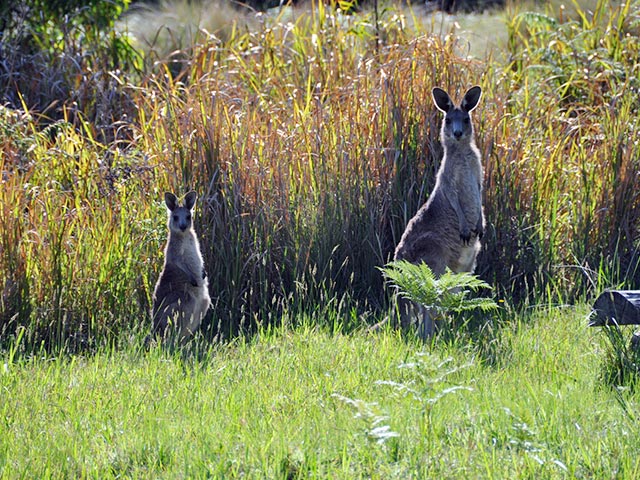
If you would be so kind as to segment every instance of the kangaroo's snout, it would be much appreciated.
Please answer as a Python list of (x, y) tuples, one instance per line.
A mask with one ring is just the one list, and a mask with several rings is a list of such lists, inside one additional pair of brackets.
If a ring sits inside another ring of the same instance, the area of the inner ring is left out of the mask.
[(458, 108), (454, 108), (447, 113), (447, 117), (444, 123), (445, 134), (458, 140), (470, 133), (472, 128), (470, 123), (469, 114)]
[(185, 231), (188, 227), (188, 225), (184, 217), (182, 217), (178, 214), (174, 214), (172, 217), (172, 222), (175, 227), (181, 231)]
[(458, 119), (455, 120), (450, 123), (451, 127), (451, 135), (457, 140), (458, 140), (462, 137), (465, 132), (465, 126), (462, 120)]

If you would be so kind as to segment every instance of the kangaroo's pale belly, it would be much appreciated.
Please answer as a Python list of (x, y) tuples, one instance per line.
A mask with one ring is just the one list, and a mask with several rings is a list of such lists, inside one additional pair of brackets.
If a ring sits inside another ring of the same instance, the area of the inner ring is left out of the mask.
[(478, 250), (476, 241), (472, 241), (472, 243), (468, 246), (463, 246), (460, 251), (457, 268), (453, 269), (455, 273), (464, 272), (469, 272), (473, 271)]

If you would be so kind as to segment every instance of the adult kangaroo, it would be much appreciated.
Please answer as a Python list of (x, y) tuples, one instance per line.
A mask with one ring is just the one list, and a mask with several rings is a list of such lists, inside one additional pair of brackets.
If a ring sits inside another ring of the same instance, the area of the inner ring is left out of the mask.
[[(432, 96), (437, 108), (445, 114), (441, 128), (440, 137), (444, 150), (444, 156), (436, 177), (435, 187), (427, 201), (409, 222), (396, 249), (394, 259), (427, 264), (436, 276), (442, 275), (447, 268), (455, 272), (473, 272), (484, 229), (484, 218), (482, 204), (482, 188), (483, 174), (480, 152), (475, 144), (473, 127), (469, 113), (476, 108), (481, 96), (481, 88), (476, 85), (467, 91), (459, 105), (455, 105), (446, 91), (436, 87), (432, 91)], [(419, 333), (424, 340), (434, 334), (434, 323), (431, 314), (425, 307), (416, 305), (404, 298), (398, 297), (398, 305), (401, 324), (405, 329), (411, 322), (411, 317), (415, 314), (422, 317)]]

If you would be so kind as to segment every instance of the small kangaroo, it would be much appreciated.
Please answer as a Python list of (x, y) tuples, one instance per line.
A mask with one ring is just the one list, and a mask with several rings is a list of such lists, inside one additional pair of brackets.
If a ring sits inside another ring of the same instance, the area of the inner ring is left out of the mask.
[[(432, 96), (437, 108), (445, 114), (440, 133), (441, 142), (444, 148), (444, 156), (436, 177), (435, 187), (427, 201), (409, 222), (395, 251), (394, 260), (406, 260), (413, 263), (425, 262), (438, 277), (448, 268), (456, 273), (473, 271), (484, 230), (484, 218), (482, 204), (482, 189), (483, 173), (480, 153), (475, 144), (470, 112), (477, 106), (481, 96), (481, 87), (475, 86), (466, 92), (459, 106), (454, 104), (447, 92), (437, 87), (432, 90)], [(403, 298), (398, 298), (401, 325), (406, 328), (410, 323), (413, 308), (423, 316), (419, 331), (421, 338), (426, 339), (434, 334), (434, 324), (428, 309), (415, 305)]]
[(208, 291), (208, 282), (197, 237), (193, 228), (192, 213), (196, 200), (196, 192), (190, 191), (181, 203), (173, 193), (165, 192), (165, 201), (168, 212), (168, 222), (169, 236), (165, 249), (165, 259), (164, 266), (154, 290), (152, 311), (153, 333), (163, 338), (168, 334), (167, 327), (171, 326), (178, 329), (180, 341), (184, 341), (192, 336), (198, 328), (211, 303)]

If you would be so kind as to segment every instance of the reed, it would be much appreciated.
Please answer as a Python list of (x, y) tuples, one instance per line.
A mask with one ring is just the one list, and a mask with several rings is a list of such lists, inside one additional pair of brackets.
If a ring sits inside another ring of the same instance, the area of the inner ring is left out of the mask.
[[(637, 2), (619, 5), (601, 1), (593, 12), (508, 13), (506, 54), (474, 60), (461, 56), (460, 39), (442, 32), (433, 33), (411, 12), (395, 7), (347, 15), (323, 5), (262, 15), (223, 39), (204, 35), (182, 49), (180, 69), (174, 69), (171, 60), (152, 62), (116, 34), (91, 37), (99, 44), (82, 43), (73, 29), (52, 44), (51, 32), (41, 32), (43, 51), (28, 57), (4, 56), (0, 92), (8, 106), (0, 117), (2, 175), (0, 233), (1, 325), (7, 339), (23, 325), (33, 343), (93, 345), (112, 342), (128, 332), (149, 326), (148, 303), (161, 260), (163, 224), (162, 191), (199, 192), (196, 217), (214, 305), (207, 321), (209, 334), (229, 335), (296, 317), (282, 312), (326, 311), (328, 321), (351, 326), (369, 315), (387, 311), (388, 297), (379, 268), (388, 262), (406, 224), (430, 193), (442, 152), (438, 142), (438, 117), (428, 95), (435, 84), (457, 95), (474, 83), (483, 86), (485, 104), (476, 121), (477, 140), (484, 162), (487, 229), (476, 273), (495, 288), (497, 296), (516, 306), (582, 300), (606, 285), (637, 285), (639, 222), (637, 126), (637, 28), (640, 12)], [(25, 85), (15, 79), (37, 69)]]

